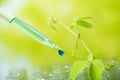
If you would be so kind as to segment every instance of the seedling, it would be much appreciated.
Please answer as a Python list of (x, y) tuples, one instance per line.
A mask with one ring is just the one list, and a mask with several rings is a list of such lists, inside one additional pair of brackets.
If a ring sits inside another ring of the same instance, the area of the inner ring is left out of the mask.
[[(74, 17), (72, 21), (72, 23), (69, 27), (66, 25), (60, 20), (54, 16), (53, 16), (49, 18), (48, 22), (50, 27), (52, 26), (50, 25), (54, 25), (54, 29), (56, 29), (55, 24), (57, 23), (58, 25), (58, 23), (62, 25), (63, 27), (69, 31), (75, 36), (76, 40), (76, 45), (75, 49), (77, 49), (79, 47), (78, 42), (79, 41), (81, 41), (82, 44), (88, 52), (89, 53), (88, 60), (88, 61), (92, 61), (94, 58), (91, 51), (90, 50), (87, 46), (82, 39), (80, 34), (78, 30), (78, 26), (79, 27), (91, 28), (92, 26), (89, 22), (85, 21), (85, 19), (89, 19), (92, 17)], [(74, 28), (75, 31), (71, 30)]]
[[(60, 24), (66, 29), (72, 33), (76, 38), (76, 45), (75, 49), (78, 49), (79, 44), (78, 43), (79, 40), (88, 52), (89, 53), (87, 59), (88, 60), (82, 61), (76, 61), (73, 65), (70, 75), (69, 80), (75, 80), (77, 78), (78, 74), (79, 74), (86, 68), (88, 68), (89, 72), (89, 80), (101, 80), (102, 78), (102, 74), (104, 70), (104, 64), (100, 61), (102, 60), (94, 59), (94, 57), (92, 53), (85, 43), (82, 39), (79, 31), (78, 30), (79, 27), (91, 28), (92, 26), (88, 21), (87, 23), (86, 19), (90, 19), (92, 17), (77, 17), (79, 16), (74, 17), (70, 26), (71, 27), (69, 27), (62, 22), (62, 21), (58, 19), (54, 16), (55, 17), (51, 19), (54, 19), (50, 21), (52, 22), (51, 24), (59, 23)], [(74, 31), (72, 30), (73, 28), (74, 30)], [(55, 30), (55, 25), (54, 28)], [(56, 22), (55, 20), (56, 18)]]
[[(60, 20), (54, 16), (52, 16), (50, 20), (49, 18), (49, 24), (51, 25), (55, 24), (54, 25), (52, 28), (55, 30), (58, 28), (55, 27), (57, 22), (57, 24), (61, 24), (63, 26), (75, 36), (76, 40), (77, 41), (81, 42), (82, 44), (88, 52), (89, 53), (87, 59), (83, 61), (81, 60), (75, 61), (75, 62), (72, 67), (67, 65), (68, 66), (61, 66), (54, 69), (53, 68), (53, 72), (41, 72), (38, 70), (34, 72), (33, 71), (32, 79), (27, 75), (26, 70), (22, 69), (24, 70), (19, 69), (21, 70), (15, 70), (15, 69), (9, 72), (8, 76), (6, 76), (6, 80), (119, 80), (120, 78), (120, 65), (114, 62), (110, 62), (109, 64), (105, 65), (103, 64), (101, 60), (97, 59), (95, 59), (92, 53), (88, 47), (87, 46), (82, 39), (79, 31), (78, 30), (79, 27), (91, 28), (92, 26), (91, 24), (86, 21), (86, 19), (90, 19), (92, 17), (74, 17), (70, 27), (66, 25)], [(60, 50), (59, 51), (60, 55), (63, 55), (64, 52)], [(78, 42), (76, 42), (76, 47), (77, 49), (79, 45)], [(73, 28), (74, 30), (74, 31), (72, 30)], [(86, 77), (88, 78), (85, 78)]]

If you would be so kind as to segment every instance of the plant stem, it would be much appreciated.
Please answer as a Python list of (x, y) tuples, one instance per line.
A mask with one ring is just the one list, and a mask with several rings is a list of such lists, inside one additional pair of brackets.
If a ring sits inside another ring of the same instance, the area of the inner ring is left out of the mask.
[(80, 40), (83, 45), (88, 52), (89, 53), (88, 57), (88, 61), (93, 61), (94, 59), (93, 55), (91, 51), (82, 39), (80, 37)]
[(74, 32), (66, 25), (61, 21), (59, 19), (59, 22), (63, 27), (69, 31), (76, 37), (78, 35)]
[[(94, 58), (92, 52), (91, 51), (82, 39), (81, 38), (79, 39), (84, 47), (88, 52), (89, 53), (88, 57), (88, 61), (93, 61)], [(74, 32), (66, 25), (61, 21), (59, 19), (59, 22), (63, 27), (69, 31), (76, 37), (78, 36), (78, 34)]]

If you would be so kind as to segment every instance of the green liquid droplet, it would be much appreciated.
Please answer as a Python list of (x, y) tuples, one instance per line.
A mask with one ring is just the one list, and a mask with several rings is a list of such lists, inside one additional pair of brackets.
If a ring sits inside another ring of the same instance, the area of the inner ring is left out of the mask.
[(64, 55), (64, 51), (62, 50), (58, 50), (59, 55), (63, 56)]

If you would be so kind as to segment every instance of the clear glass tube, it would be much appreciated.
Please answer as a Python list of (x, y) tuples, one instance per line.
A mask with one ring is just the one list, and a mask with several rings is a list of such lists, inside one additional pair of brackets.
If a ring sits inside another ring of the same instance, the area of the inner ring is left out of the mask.
[(36, 40), (44, 45), (50, 46), (51, 47), (59, 51), (59, 53), (62, 53), (60, 51), (62, 51), (63, 54), (63, 52), (60, 47), (59, 47), (54, 43), (47, 37), (33, 28), (29, 25), (19, 19), (15, 17), (15, 18), (10, 21), (10, 23), (12, 23), (19, 27), (20, 28), (29, 35)]
[(36, 40), (41, 43), (45, 45), (49, 46), (53, 48), (56, 48), (54, 43), (47, 37), (41, 33), (34, 29), (29, 25), (17, 18), (15, 18), (10, 22), (12, 23), (16, 25), (16, 26), (20, 28), (29, 35)]

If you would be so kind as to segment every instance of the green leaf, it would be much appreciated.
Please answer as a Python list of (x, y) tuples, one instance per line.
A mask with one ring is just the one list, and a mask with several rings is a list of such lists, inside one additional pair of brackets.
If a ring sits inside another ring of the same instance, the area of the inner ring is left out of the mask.
[(75, 80), (78, 75), (79, 74), (86, 68), (89, 63), (88, 61), (77, 61), (73, 64), (72, 71), (71, 69), (69, 80)]
[(89, 68), (89, 76), (90, 80), (102, 80), (102, 74), (104, 70), (104, 68), (105, 68), (103, 63), (99, 60), (94, 60), (91, 64)]
[(48, 21), (48, 23), (49, 27), (55, 30), (56, 30), (55, 24), (52, 23)]
[(56, 25), (58, 22), (58, 20), (55, 15), (53, 15), (49, 17), (48, 20), (48, 24), (52, 29), (56, 30)]
[(81, 26), (86, 28), (90, 28), (93, 27), (92, 24), (89, 23), (89, 22), (82, 20), (77, 20), (76, 23), (77, 26)]
[(94, 17), (79, 17), (78, 19), (80, 20), (85, 19), (92, 19)]
[(89, 28), (93, 26), (92, 25), (86, 21), (83, 20), (87, 19), (91, 19), (93, 17), (83, 17), (75, 16), (72, 21), (73, 26), (74, 25), (81, 26)]
[(56, 24), (58, 23), (58, 20), (55, 15), (53, 15), (49, 18), (51, 22), (51, 23)]

